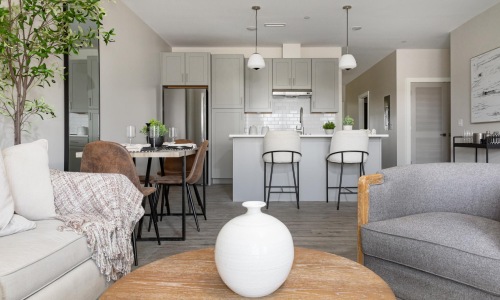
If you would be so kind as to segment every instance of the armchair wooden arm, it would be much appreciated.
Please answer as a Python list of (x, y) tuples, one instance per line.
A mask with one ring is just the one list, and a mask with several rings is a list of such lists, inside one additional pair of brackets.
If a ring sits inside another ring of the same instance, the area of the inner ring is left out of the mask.
[(358, 216), (357, 235), (358, 239), (357, 250), (357, 257), (358, 263), (363, 264), (363, 255), (361, 241), (361, 226), (368, 223), (370, 194), (370, 185), (378, 184), (382, 184), (384, 179), (383, 174), (373, 174), (360, 177), (358, 184)]

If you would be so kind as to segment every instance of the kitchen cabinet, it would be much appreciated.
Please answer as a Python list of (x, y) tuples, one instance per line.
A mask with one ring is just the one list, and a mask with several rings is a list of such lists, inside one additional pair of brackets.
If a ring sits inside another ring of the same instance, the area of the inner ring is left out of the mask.
[(161, 81), (162, 85), (196, 85), (207, 86), (209, 83), (209, 53), (192, 53), (170, 52), (161, 53)]
[(243, 108), (244, 106), (244, 56), (242, 55), (212, 55), (211, 74), (212, 81), (211, 90), (211, 98), (212, 108)]
[(84, 147), (88, 142), (88, 137), (84, 136), (70, 136), (69, 139), (69, 162), (68, 171), (73, 171), (77, 172), (80, 171), (81, 158), (77, 158), (76, 155), (77, 152), (82, 152), (84, 148)]
[(273, 89), (311, 89), (311, 59), (273, 59)]
[[(247, 68), (245, 68), (245, 99), (244, 104), (245, 112), (249, 112), (272, 113), (272, 78), (273, 70), (272, 59), (264, 59), (266, 66), (265, 68), (258, 70)], [(245, 59), (245, 67), (247, 64), (248, 59)]]
[(99, 65), (98, 56), (87, 56), (87, 72), (88, 76), (87, 81), (87, 87), (89, 103), (89, 109), (99, 109)]
[(91, 142), (99, 140), (100, 140), (99, 127), (99, 110), (90, 110), (88, 111), (89, 121), (89, 128), (88, 132), (89, 136), (88, 138), (90, 143)]
[(69, 96), (70, 112), (77, 113), (87, 113), (89, 105), (88, 96), (88, 85), (87, 81), (88, 73), (87, 60), (71, 60), (69, 63)]
[(212, 138), (211, 142), (212, 156), (212, 178), (215, 179), (216, 183), (224, 183), (219, 180), (222, 179), (232, 179), (233, 169), (233, 151), (232, 140), (228, 137), (231, 134), (244, 132), (244, 114), (243, 109), (212, 109)]
[(312, 59), (312, 87), (311, 108), (311, 112), (334, 113), (339, 111), (339, 72), (338, 59), (333, 58), (331, 59)]

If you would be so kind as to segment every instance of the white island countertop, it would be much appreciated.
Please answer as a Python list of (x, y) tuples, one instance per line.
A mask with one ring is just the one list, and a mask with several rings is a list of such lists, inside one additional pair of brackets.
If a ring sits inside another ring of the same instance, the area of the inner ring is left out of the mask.
[[(245, 134), (231, 134), (230, 133), (229, 138), (256, 138), (260, 137), (262, 138), (265, 136), (260, 134), (255, 135)], [(300, 135), (301, 138), (316, 138), (320, 137), (321, 138), (326, 137), (331, 139), (332, 135), (322, 134), (306, 134), (304, 135)], [(370, 139), (371, 138), (382, 138), (389, 137), (389, 135), (387, 134), (369, 134)]]

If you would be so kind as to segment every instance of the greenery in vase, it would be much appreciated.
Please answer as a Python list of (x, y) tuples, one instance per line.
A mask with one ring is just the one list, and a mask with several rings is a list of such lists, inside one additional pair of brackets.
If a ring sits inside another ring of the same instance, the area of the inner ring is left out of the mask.
[(149, 129), (149, 127), (154, 126), (158, 126), (159, 128), (159, 134), (160, 136), (164, 136), (167, 132), (168, 134), (168, 129), (166, 128), (164, 124), (159, 121), (155, 119), (151, 119), (147, 124), (149, 124), (143, 127), (140, 132), (146, 135), (148, 135)]
[[(105, 14), (98, 0), (0, 0), (0, 114), (13, 120), (14, 128), (14, 144), (20, 144), (23, 125), (29, 124), (28, 118), (35, 115), (43, 119), (44, 114), (55, 118), (54, 110), (46, 103), (42, 97), (37, 98), (29, 95), (32, 88), (49, 86), (55, 82), (56, 75), (62, 78), (64, 73), (60, 65), (52, 62), (52, 58), (62, 59), (62, 55), (71, 53), (78, 54), (81, 48), (91, 46), (93, 40), (100, 37), (106, 44), (111, 41), (114, 34), (113, 30), (103, 31), (102, 21)], [(78, 26), (77, 30), (71, 30), (71, 24), (95, 24), (95, 26)]]
[(336, 128), (334, 127), (336, 127), (334, 123), (330, 121), (327, 122), (323, 124), (323, 129), (327, 130), (331, 129), (332, 130)]
[(350, 126), (354, 125), (354, 119), (348, 115), (344, 118), (343, 123), (343, 125), (352, 125)]

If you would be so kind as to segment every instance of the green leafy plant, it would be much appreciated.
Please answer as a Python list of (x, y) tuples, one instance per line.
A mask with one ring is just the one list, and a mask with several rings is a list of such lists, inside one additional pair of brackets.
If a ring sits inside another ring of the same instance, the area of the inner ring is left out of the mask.
[[(54, 110), (44, 101), (43, 97), (33, 97), (29, 95), (33, 87), (42, 87), (49, 86), (55, 82), (56, 75), (62, 78), (64, 73), (60, 65), (54, 62), (53, 58), (62, 59), (62, 55), (71, 53), (78, 54), (81, 48), (91, 46), (93, 40), (100, 37), (106, 44), (111, 41), (115, 30), (103, 31), (102, 21), (105, 14), (98, 0), (0, 0), (0, 114), (12, 119), (14, 126), (14, 144), (21, 144), (21, 133), (25, 124), (29, 124), (30, 117), (36, 115), (43, 119), (44, 114), (55, 118)], [(70, 24), (83, 24), (77, 28), (73, 31)]]
[[(164, 124), (157, 120), (153, 118), (142, 128), (140, 132), (146, 135), (148, 135), (150, 125), (151, 126), (159, 126), (160, 136), (164, 136), (167, 132), (168, 134), (168, 129), (166, 128)], [(149, 123), (149, 127), (148, 125)]]
[(323, 124), (323, 129), (327, 130), (328, 129), (335, 129), (336, 126), (335, 125), (332, 121), (329, 121)]
[(354, 119), (348, 115), (344, 118), (343, 123), (343, 125), (352, 125), (350, 126), (354, 125)]

